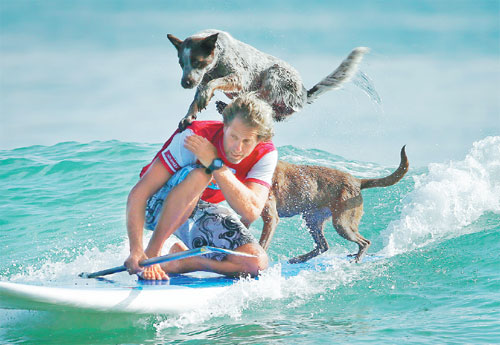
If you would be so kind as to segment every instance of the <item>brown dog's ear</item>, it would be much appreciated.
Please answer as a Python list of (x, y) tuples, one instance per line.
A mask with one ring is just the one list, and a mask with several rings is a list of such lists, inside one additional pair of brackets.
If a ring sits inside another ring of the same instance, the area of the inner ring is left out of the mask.
[(179, 50), (183, 42), (183, 41), (176, 37), (171, 34), (167, 34), (167, 36), (171, 43), (175, 46), (177, 50)]
[(214, 50), (215, 46), (219, 33), (216, 33), (203, 39), (201, 46), (202, 46), (207, 53), (211, 53)]

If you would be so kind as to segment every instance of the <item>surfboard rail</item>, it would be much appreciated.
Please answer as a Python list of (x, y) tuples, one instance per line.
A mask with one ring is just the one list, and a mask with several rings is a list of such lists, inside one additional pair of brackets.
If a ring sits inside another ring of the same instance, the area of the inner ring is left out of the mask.
[(184, 286), (160, 286), (110, 287), (105, 289), (96, 287), (60, 287), (33, 285), (8, 282), (0, 282), (0, 308), (13, 309), (44, 310), (55, 310), (68, 309), (107, 312), (147, 314), (152, 313), (160, 313), (171, 314), (202, 307), (225, 290), (229, 286), (216, 286), (201, 288), (196, 288)]

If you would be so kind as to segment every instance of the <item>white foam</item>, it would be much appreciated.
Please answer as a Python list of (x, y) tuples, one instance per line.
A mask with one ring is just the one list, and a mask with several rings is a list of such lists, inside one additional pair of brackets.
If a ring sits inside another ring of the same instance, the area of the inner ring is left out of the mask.
[[(154, 326), (159, 333), (170, 328), (181, 328), (218, 318), (241, 319), (249, 311), (273, 309), (274, 301), (279, 301), (280, 308), (291, 309), (299, 308), (313, 301), (321, 299), (323, 295), (342, 286), (351, 284), (368, 276), (378, 275), (385, 269), (383, 265), (373, 265), (369, 262), (365, 265), (354, 265), (344, 259), (346, 253), (337, 251), (333, 248), (329, 252), (310, 261), (311, 265), (321, 265), (322, 269), (316, 270), (304, 270), (292, 277), (284, 277), (282, 273), (283, 268), (281, 264), (276, 264), (262, 273), (258, 280), (252, 279), (242, 279), (229, 288), (224, 294), (224, 298), (212, 301), (208, 306), (202, 309), (187, 311), (178, 315), (156, 315)], [(103, 249), (95, 247), (86, 250), (79, 254), (70, 262), (48, 260), (41, 264), (25, 267), (22, 273), (10, 276), (9, 281), (36, 282), (74, 282), (77, 275), (83, 271), (91, 272), (110, 267), (121, 265), (128, 254), (128, 241), (124, 238), (121, 243), (110, 245)], [(132, 282), (135, 278), (123, 273), (114, 275), (111, 279), (119, 283)], [(165, 247), (165, 252), (174, 241), (169, 239)], [(145, 241), (149, 240), (146, 235)]]
[[(103, 249), (90, 245), (81, 253), (73, 255), (73, 254), (64, 249), (64, 257), (69, 257), (74, 256), (74, 259), (70, 261), (63, 261), (59, 259), (60, 255), (57, 255), (55, 260), (47, 259), (40, 263), (32, 265), (22, 266), (22, 272), (14, 274), (8, 278), (9, 281), (20, 282), (38, 282), (55, 281), (62, 282), (74, 280), (82, 271), (87, 272), (92, 272), (122, 265), (129, 254), (128, 238), (124, 238), (121, 242), (117, 244), (108, 245)], [(112, 279), (119, 282), (128, 282), (134, 280), (135, 276), (131, 277), (127, 274), (115, 274)], [(171, 245), (178, 241), (173, 237), (167, 240), (162, 252), (163, 255), (167, 253)], [(152, 233), (147, 232), (144, 237), (144, 242), (146, 245)], [(77, 248), (72, 250), (76, 252)]]
[[(278, 264), (271, 267), (262, 273), (258, 280), (246, 279), (237, 282), (226, 291), (223, 298), (213, 301), (203, 309), (191, 310), (176, 316), (159, 316), (154, 326), (159, 333), (170, 328), (181, 328), (202, 323), (215, 318), (229, 318), (235, 320), (243, 318), (246, 312), (251, 311), (272, 309), (277, 304), (272, 301), (279, 301), (280, 309), (295, 309), (313, 301), (323, 298), (324, 294), (341, 286), (348, 285), (360, 279), (365, 279), (367, 274), (374, 275), (381, 275), (387, 266), (370, 263), (364, 265), (355, 265), (341, 258), (336, 254), (330, 252), (321, 257), (311, 260), (311, 265), (316, 261), (324, 267), (324, 271), (310, 270), (302, 270), (295, 276), (286, 278), (282, 274), (282, 265)], [(343, 253), (340, 257), (346, 257)]]
[(466, 227), (487, 212), (500, 213), (500, 136), (486, 138), (473, 144), (472, 148), (463, 161), (429, 165), (427, 174), (415, 177), (415, 188), (403, 201), (403, 207), (400, 219), (392, 222), (381, 235), (384, 239), (385, 245), (380, 254), (391, 256), (421, 247), (437, 240), (456, 237), (475, 230)]
[(119, 245), (108, 245), (104, 250), (94, 247), (87, 249), (76, 257), (73, 261), (68, 262), (62, 261), (55, 261), (48, 259), (40, 265), (30, 265), (23, 268), (22, 272), (13, 275), (8, 279), (11, 281), (33, 282), (56, 281), (74, 280), (82, 271), (90, 272), (100, 270), (111, 267), (122, 265), (128, 254), (128, 248), (124, 243)]
[(278, 266), (264, 272), (259, 280), (243, 279), (239, 281), (229, 288), (224, 294), (224, 298), (215, 300), (208, 306), (202, 309), (191, 310), (174, 317), (169, 317), (165, 319), (160, 317), (155, 326), (159, 332), (163, 329), (172, 327), (181, 328), (187, 325), (200, 323), (213, 318), (227, 316), (236, 319), (240, 318), (243, 310), (247, 309), (252, 305), (260, 303), (264, 300), (274, 300), (282, 297), (282, 287), (283, 279), (280, 274), (281, 268)]

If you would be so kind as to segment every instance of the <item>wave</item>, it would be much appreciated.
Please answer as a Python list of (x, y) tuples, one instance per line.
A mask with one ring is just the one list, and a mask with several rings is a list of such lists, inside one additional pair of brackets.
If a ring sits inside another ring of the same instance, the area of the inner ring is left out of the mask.
[[(369, 178), (391, 174), (393, 168), (384, 167), (375, 163), (353, 160), (349, 160), (341, 156), (317, 149), (304, 149), (289, 145), (278, 147), (280, 159), (292, 163), (296, 164), (319, 165), (341, 170), (349, 173), (358, 177)], [(395, 166), (399, 165), (398, 155), (395, 155)]]
[[(286, 278), (282, 276), (283, 263), (266, 270), (258, 280), (243, 279), (230, 288), (222, 299), (215, 301), (205, 308), (185, 312), (175, 316), (156, 315), (140, 318), (146, 328), (153, 327), (158, 337), (167, 339), (172, 329), (187, 328), (221, 319), (238, 320), (251, 313), (272, 315), (278, 308), (284, 321), (293, 315), (350, 303), (351, 292), (357, 296), (365, 297), (372, 292), (372, 286), (379, 294), (399, 288), (394, 277), (404, 273), (410, 263), (420, 266), (419, 255), (395, 256), (445, 239), (483, 230), (482, 226), (470, 226), (488, 212), (500, 214), (500, 137), (489, 137), (475, 143), (464, 160), (430, 165), (424, 173), (411, 172), (398, 186), (400, 192), (378, 189), (366, 194), (367, 214), (364, 219), (371, 218), (370, 227), (384, 229), (377, 240), (374, 228), (370, 236), (374, 242), (385, 242), (379, 252), (388, 258), (356, 266), (338, 257), (345, 257), (347, 244), (342, 240), (319, 258), (325, 269), (321, 271), (301, 271), (298, 275)], [(37, 205), (37, 213), (19, 220), (8, 218), (6, 237), (0, 239), (0, 247), (8, 249), (0, 254), (4, 263), (0, 268), (0, 279), (21, 282), (51, 284), (71, 283), (81, 271), (90, 272), (121, 265), (128, 254), (128, 244), (123, 222), (124, 215), (123, 204), (132, 179), (137, 177), (137, 169), (155, 153), (158, 146), (116, 142), (96, 142), (91, 144), (62, 143), (52, 147), (33, 147), (0, 153), (0, 166), (3, 158), (20, 163), (46, 166), (33, 175), (20, 177), (21, 168), (16, 176), (22, 180), (53, 181), (51, 194), (41, 194), (36, 203), (54, 203), (54, 207), (62, 207), (56, 203), (60, 193), (70, 187), (75, 195), (76, 204), (68, 205), (68, 212), (79, 212), (60, 226), (51, 226), (56, 217), (52, 207), (44, 208)], [(305, 150), (292, 146), (280, 147), (280, 158), (300, 164), (321, 164), (349, 171), (355, 175), (382, 175), (393, 169), (370, 163), (353, 161), (319, 150)], [(276, 241), (269, 252), (275, 262), (291, 255), (290, 250), (305, 251), (310, 236), (305, 229), (296, 230), (300, 220), (294, 219), (282, 223), (276, 235), (283, 242)], [(80, 184), (83, 177), (99, 189), (100, 202), (87, 202), (95, 197), (84, 193), (90, 186)], [(69, 170), (62, 169), (57, 173), (47, 173), (66, 160), (84, 163)], [(115, 275), (111, 279), (121, 285), (132, 285), (134, 279), (124, 273)], [(9, 212), (16, 212), (23, 199), (15, 199), (11, 190)], [(109, 204), (114, 205), (100, 214), (95, 205), (104, 207)], [(13, 235), (17, 240), (22, 236), (22, 244), (14, 247)], [(73, 182), (61, 183), (68, 174)], [(123, 172), (120, 179), (111, 178), (118, 172)], [(104, 187), (119, 192), (107, 192)], [(337, 240), (337, 234), (327, 233)], [(383, 221), (389, 214), (392, 220)], [(54, 154), (54, 149), (60, 149), (59, 154)], [(40, 242), (46, 242), (46, 247), (41, 247)], [(50, 226), (54, 233), (46, 231)], [(151, 235), (146, 233), (144, 241)]]
[(470, 226), (483, 215), (489, 212), (500, 214), (500, 136), (486, 138), (474, 143), (472, 148), (463, 161), (443, 163), (436, 163), (428, 165), (428, 172), (414, 177), (415, 187), (404, 199), (400, 219), (391, 222), (387, 228), (380, 234), (386, 244), (379, 254), (391, 256), (423, 247), (433, 242), (481, 230)]

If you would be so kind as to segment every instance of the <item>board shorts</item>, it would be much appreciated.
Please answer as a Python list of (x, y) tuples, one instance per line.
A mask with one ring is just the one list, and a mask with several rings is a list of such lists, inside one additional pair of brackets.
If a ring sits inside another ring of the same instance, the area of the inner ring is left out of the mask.
[[(233, 250), (247, 243), (258, 243), (256, 239), (244, 225), (234, 211), (228, 208), (218, 204), (213, 204), (200, 199), (188, 220), (175, 231), (174, 235), (180, 239), (189, 249), (201, 247), (206, 245), (220, 248)], [(163, 205), (164, 201), (171, 190), (186, 178), (191, 171), (202, 166), (194, 164), (186, 166), (182, 168), (173, 175), (162, 188), (155, 193), (152, 197), (148, 199), (145, 214), (145, 229), (154, 231), (156, 227)], [(205, 254), (206, 257), (220, 261), (225, 258), (226, 254), (216, 253)]]

